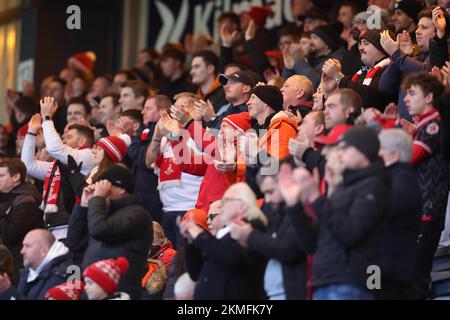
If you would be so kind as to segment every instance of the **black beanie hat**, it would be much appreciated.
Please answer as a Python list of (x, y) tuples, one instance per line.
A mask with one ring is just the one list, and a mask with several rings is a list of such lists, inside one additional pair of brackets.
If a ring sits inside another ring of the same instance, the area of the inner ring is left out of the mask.
[(425, 8), (425, 4), (424, 1), (416, 0), (396, 0), (396, 1), (394, 5), (394, 10), (398, 10), (397, 9), (402, 11), (417, 23), (419, 21), (418, 16), (421, 10)]
[(282, 110), (283, 110), (283, 97), (281, 92), (279, 88), (275, 86), (269, 85), (263, 85), (261, 86), (257, 86), (252, 89), (252, 94), (255, 94), (259, 99), (265, 103), (275, 111), (278, 112)]
[(340, 45), (340, 36), (343, 30), (343, 24), (338, 21), (334, 23), (335, 24), (320, 26), (316, 27), (311, 33), (316, 35), (324, 41), (332, 51), (335, 51), (339, 49)]
[(369, 42), (374, 46), (381, 52), (387, 55), (386, 51), (383, 48), (380, 42), (381, 37), (381, 33), (385, 30), (388, 30), (389, 34), (393, 40), (397, 40), (393, 32), (386, 28), (384, 29), (369, 29), (365, 31), (362, 32), (359, 37), (359, 42), (363, 39), (367, 40)]
[(363, 154), (372, 162), (377, 159), (380, 147), (380, 143), (378, 137), (376, 133), (373, 129), (362, 126), (354, 127), (349, 130), (342, 135), (340, 141), (344, 143), (348, 146), (352, 146), (359, 150)]
[(130, 170), (120, 165), (112, 166), (97, 177), (95, 181), (96, 182), (103, 180), (107, 180), (114, 186), (124, 189), (129, 194), (133, 193), (134, 189), (133, 177)]

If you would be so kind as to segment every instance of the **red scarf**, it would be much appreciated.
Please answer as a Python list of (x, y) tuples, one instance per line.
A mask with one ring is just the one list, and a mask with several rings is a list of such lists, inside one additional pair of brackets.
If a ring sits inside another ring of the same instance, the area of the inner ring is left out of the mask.
[[(372, 80), (376, 73), (383, 69), (385, 67), (389, 65), (391, 61), (390, 58), (385, 58), (376, 64), (374, 67), (370, 68), (365, 77), (363, 83), (364, 86), (370, 86)], [(364, 67), (356, 73), (352, 78), (352, 82), (357, 82), (360, 76), (362, 75)]]
[(58, 212), (58, 199), (61, 183), (61, 176), (60, 171), (57, 165), (56, 166), (56, 161), (54, 161), (48, 172), (44, 182), (42, 198), (42, 202), (39, 208), (46, 213), (53, 213)]
[(175, 159), (171, 145), (165, 138), (163, 138), (165, 145), (164, 150), (159, 156), (155, 163), (157, 167), (156, 170), (159, 170), (159, 179), (158, 190), (162, 190), (168, 187), (179, 186), (181, 185), (181, 171), (179, 167), (175, 162)]

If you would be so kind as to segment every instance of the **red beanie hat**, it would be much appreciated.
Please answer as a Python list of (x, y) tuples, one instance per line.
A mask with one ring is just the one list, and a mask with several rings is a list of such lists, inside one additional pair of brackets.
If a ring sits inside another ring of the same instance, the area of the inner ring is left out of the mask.
[(83, 277), (89, 278), (102, 288), (108, 295), (112, 295), (116, 293), (118, 284), (121, 276), (127, 272), (129, 268), (129, 264), (128, 260), (124, 257), (119, 257), (116, 259), (110, 259), (99, 261), (90, 265), (85, 269), (83, 273)]
[(120, 138), (115, 136), (110, 136), (102, 138), (95, 144), (99, 147), (103, 149), (114, 162), (120, 162), (123, 158), (125, 155), (127, 151), (127, 146), (124, 141)]
[(272, 16), (273, 12), (270, 7), (260, 6), (252, 6), (248, 12), (248, 13), (255, 23), (259, 28), (263, 28), (265, 26), (266, 22), (268, 16)]
[(223, 121), (229, 124), (235, 129), (245, 132), (251, 128), (251, 122), (250, 117), (248, 112), (241, 112), (243, 113), (233, 114), (228, 116), (223, 119)]
[(207, 218), (208, 214), (206, 211), (199, 209), (191, 209), (184, 214), (183, 219), (184, 220), (189, 219), (192, 217), (195, 223), (209, 233), (210, 233), (207, 222)]
[(52, 288), (48, 290), (45, 296), (45, 300), (79, 300), (83, 292), (84, 287), (84, 283), (80, 281), (76, 281), (68, 283), (67, 282)]
[(73, 55), (70, 59), (70, 61), (74, 63), (80, 69), (85, 72), (93, 73), (94, 69), (96, 60), (97, 59), (95, 53), (91, 51), (86, 51), (88, 52), (80, 52)]

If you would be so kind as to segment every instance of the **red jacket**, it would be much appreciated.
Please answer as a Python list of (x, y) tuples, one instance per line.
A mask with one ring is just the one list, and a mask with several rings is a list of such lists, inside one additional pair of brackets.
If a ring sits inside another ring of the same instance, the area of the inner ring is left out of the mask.
[(215, 201), (220, 200), (227, 189), (231, 185), (238, 182), (245, 181), (245, 165), (240, 157), (238, 156), (239, 161), (238, 162), (236, 172), (230, 172), (224, 173), (218, 172), (214, 166), (213, 161), (216, 155), (216, 147), (217, 141), (215, 136), (209, 133), (202, 127), (200, 123), (193, 121), (187, 129), (195, 143), (205, 153), (202, 159), (202, 164), (186, 166), (182, 167), (182, 171), (187, 173), (192, 174), (197, 166), (204, 166), (207, 162), (207, 166), (203, 181), (200, 187), (197, 201), (196, 208), (201, 209), (208, 212), (210, 204)]

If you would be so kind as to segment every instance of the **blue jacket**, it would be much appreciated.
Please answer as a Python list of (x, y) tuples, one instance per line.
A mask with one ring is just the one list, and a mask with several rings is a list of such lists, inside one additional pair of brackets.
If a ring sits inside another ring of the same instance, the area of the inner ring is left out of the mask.
[(67, 277), (66, 271), (68, 266), (71, 264), (70, 254), (68, 252), (67, 254), (56, 258), (47, 264), (41, 271), (35, 280), (27, 283), (27, 280), (29, 272), (28, 268), (21, 271), (19, 284), (17, 289), (12, 287), (7, 290), (2, 294), (0, 294), (0, 300), (44, 300), (44, 297), (47, 291), (52, 288), (65, 282)]
[[(162, 213), (162, 205), (157, 187), (158, 187), (158, 177), (152, 169), (147, 168), (145, 162), (147, 149), (150, 144), (157, 123), (150, 123), (148, 128), (143, 127), (139, 130), (137, 135), (131, 138), (132, 142), (128, 148), (127, 155), (132, 164), (132, 171), (134, 178), (134, 193), (139, 194), (143, 203), (144, 208), (151, 214), (153, 220), (161, 223)], [(150, 129), (146, 138), (142, 136), (143, 130)]]
[(401, 84), (404, 76), (411, 73), (423, 71), (430, 71), (433, 66), (442, 67), (448, 58), (448, 54), (447, 41), (445, 37), (441, 40), (436, 37), (434, 39), (430, 39), (430, 49), (429, 54), (422, 54), (415, 58), (407, 56), (398, 49), (391, 57), (392, 61), (390, 65), (386, 68), (381, 77), (379, 83), (379, 90), (386, 93), (398, 93), (398, 110), (400, 117), (412, 122), (412, 118), (407, 111), (406, 106), (403, 100), (406, 93), (401, 90)]

